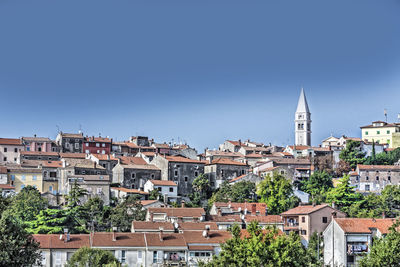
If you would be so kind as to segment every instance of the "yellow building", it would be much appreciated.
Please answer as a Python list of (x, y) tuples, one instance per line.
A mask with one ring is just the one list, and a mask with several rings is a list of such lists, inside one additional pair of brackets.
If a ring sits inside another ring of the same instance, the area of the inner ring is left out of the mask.
[(397, 133), (400, 133), (400, 123), (388, 123), (381, 121), (376, 121), (369, 125), (361, 127), (362, 136), (362, 140), (365, 140), (369, 142), (373, 141), (380, 144), (388, 144), (389, 148), (396, 148), (400, 146), (400, 135)]
[(26, 186), (30, 185), (36, 188), (42, 193), (43, 191), (43, 186), (42, 169), (38, 168), (11, 168), (8, 173), (9, 177), (9, 181), (11, 181), (11, 183), (15, 188), (15, 192), (17, 193)]

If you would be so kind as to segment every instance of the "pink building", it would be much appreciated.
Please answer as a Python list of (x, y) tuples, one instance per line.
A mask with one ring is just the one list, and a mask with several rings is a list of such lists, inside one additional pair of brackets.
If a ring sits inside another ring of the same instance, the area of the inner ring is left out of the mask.
[(50, 139), (45, 137), (36, 137), (36, 135), (33, 136), (35, 137), (22, 137), (22, 141), (25, 147), (25, 151), (46, 152), (56, 152), (58, 151), (56, 146), (54, 142)]

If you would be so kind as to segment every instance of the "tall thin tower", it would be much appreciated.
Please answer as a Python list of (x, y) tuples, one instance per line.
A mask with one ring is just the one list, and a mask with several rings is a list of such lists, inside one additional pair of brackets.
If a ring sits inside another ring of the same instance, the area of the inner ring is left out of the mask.
[(311, 146), (311, 114), (309, 109), (304, 91), (302, 87), (298, 102), (297, 109), (295, 113), (295, 145), (302, 145)]

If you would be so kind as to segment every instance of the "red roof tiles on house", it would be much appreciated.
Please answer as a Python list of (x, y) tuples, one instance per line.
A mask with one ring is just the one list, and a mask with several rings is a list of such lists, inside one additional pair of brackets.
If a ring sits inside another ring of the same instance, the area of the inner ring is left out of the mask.
[[(146, 247), (145, 239), (143, 233), (123, 233), (117, 232), (119, 233), (105, 232), (95, 232), (93, 235), (92, 247)], [(113, 240), (113, 234), (116, 237)]]
[(22, 143), (20, 139), (10, 138), (0, 138), (0, 145), (13, 145), (22, 146)]
[(64, 242), (64, 236), (62, 240), (60, 240), (60, 234), (37, 234), (33, 235), (33, 237), (36, 241), (40, 243), (40, 248), (45, 249), (78, 249), (85, 246), (88, 247), (90, 246), (89, 235), (87, 234), (72, 234), (70, 235), (70, 239), (68, 242)]
[(147, 163), (143, 158), (139, 157), (132, 157), (122, 156), (120, 157), (119, 157), (121, 164), (126, 165), (130, 164), (143, 165), (147, 165)]
[(179, 156), (165, 156), (165, 159), (169, 161), (170, 162), (174, 162), (189, 163), (202, 164), (206, 164), (206, 162), (204, 161), (195, 160), (187, 158), (186, 158)]
[(362, 218), (336, 218), (334, 219), (338, 224), (342, 229), (343, 229), (345, 233), (371, 233), (374, 228), (379, 230), (382, 234), (386, 234), (389, 232), (389, 228), (392, 226), (395, 221), (395, 219), (384, 219)]
[(141, 191), (137, 189), (130, 189), (122, 187), (110, 187), (110, 189), (114, 190), (123, 191), (121, 192), (136, 194), (147, 195), (150, 193), (142, 191)]
[(177, 186), (177, 185), (174, 181), (164, 180), (148, 180), (155, 185), (160, 186)]
[(248, 223), (253, 222), (251, 221), (256, 221), (260, 223), (266, 223), (270, 224), (277, 223), (283, 223), (283, 220), (281, 216), (279, 215), (268, 215), (264, 216), (252, 215), (246, 215), (245, 218), (245, 222)]
[(400, 171), (400, 166), (396, 165), (364, 165), (358, 164), (357, 167), (360, 170), (366, 170), (370, 171), (379, 170), (387, 171), (396, 170)]
[(305, 205), (296, 207), (291, 209), (287, 211), (282, 213), (281, 215), (298, 215), (309, 214), (319, 210), (326, 207), (330, 207), (330, 206), (326, 204), (322, 204), (320, 205), (314, 205), (316, 206), (310, 205)]
[(228, 165), (245, 166), (249, 166), (245, 163), (240, 162), (225, 158), (218, 158), (213, 160), (212, 161), (212, 162), (207, 165), (217, 164), (224, 165)]
[(197, 218), (201, 217), (205, 215), (205, 212), (203, 208), (148, 208), (148, 212), (151, 213), (164, 213), (169, 217), (192, 217)]
[(184, 237), (182, 234), (174, 233), (162, 233), (160, 236), (160, 233), (146, 233), (146, 239), (148, 247), (186, 247), (186, 242)]

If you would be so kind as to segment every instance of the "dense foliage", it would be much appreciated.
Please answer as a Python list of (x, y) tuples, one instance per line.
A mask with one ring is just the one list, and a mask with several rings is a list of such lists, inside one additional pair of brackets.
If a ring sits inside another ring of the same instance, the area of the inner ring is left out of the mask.
[(325, 200), (327, 192), (333, 188), (332, 177), (331, 175), (324, 171), (315, 171), (309, 178), (302, 181), (301, 180), (300, 186), (300, 190), (310, 194), (311, 201), (312, 201), (318, 204), (325, 202)]
[(119, 267), (122, 265), (113, 254), (109, 251), (94, 248), (82, 247), (76, 251), (68, 262), (66, 266), (69, 267), (93, 267), (102, 266), (115, 267)]
[(350, 177), (347, 175), (343, 176), (339, 181), (339, 184), (328, 192), (326, 198), (329, 203), (334, 203), (338, 209), (339, 208), (342, 211), (348, 213), (349, 210), (352, 205), (357, 202), (361, 200), (362, 200), (363, 196), (360, 194), (355, 192), (355, 189), (350, 185), (349, 181)]
[(112, 210), (110, 218), (112, 227), (117, 227), (119, 231), (125, 232), (129, 232), (131, 229), (131, 225), (133, 220), (142, 221), (145, 219), (146, 212), (141, 204), (139, 200), (136, 196), (129, 196), (124, 200), (123, 200), (114, 208)]
[(277, 173), (274, 173), (273, 176), (267, 176), (258, 186), (257, 194), (261, 201), (267, 204), (269, 214), (279, 214), (291, 208), (295, 207), (299, 203), (299, 199), (293, 194), (293, 188), (291, 182), (283, 176)]
[(233, 202), (246, 202), (244, 201), (252, 202), (255, 200), (256, 194), (256, 187), (254, 183), (248, 181), (244, 181), (238, 182), (232, 185), (225, 181), (214, 193), (209, 201), (210, 207), (213, 202), (228, 202), (229, 200)]
[(375, 155), (373, 152), (371, 156), (370, 156), (365, 159), (364, 164), (369, 165), (392, 165), (399, 161), (400, 159), (400, 148), (397, 148), (391, 151), (379, 153)]
[(357, 166), (357, 164), (361, 164), (364, 162), (364, 158), (366, 154), (361, 150), (361, 143), (360, 141), (348, 140), (346, 144), (346, 148), (343, 149), (339, 155), (340, 159), (348, 163), (351, 169), (355, 169)]
[(247, 229), (249, 236), (242, 236), (240, 228), (236, 225), (231, 228), (232, 238), (221, 244), (221, 251), (218, 256), (214, 256), (212, 261), (208, 263), (203, 263), (204, 266), (269, 266), (280, 266), (284, 267), (299, 266), (319, 266), (312, 264), (318, 260), (309, 260), (314, 256), (309, 253), (301, 243), (299, 235), (293, 233), (286, 235), (278, 232), (277, 228), (270, 228), (266, 230), (262, 230), (256, 222), (252, 222)]

